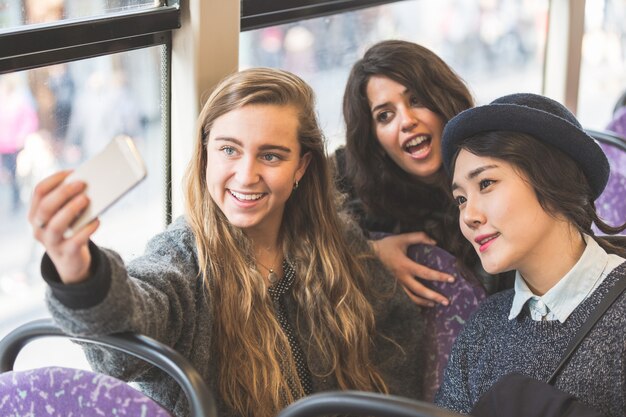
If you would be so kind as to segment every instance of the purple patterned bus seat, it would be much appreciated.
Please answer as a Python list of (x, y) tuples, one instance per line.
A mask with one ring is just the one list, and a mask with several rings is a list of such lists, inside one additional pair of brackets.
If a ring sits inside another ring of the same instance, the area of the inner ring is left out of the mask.
[[(455, 283), (449, 283), (424, 280), (420, 280), (424, 285), (443, 295), (450, 300), (449, 306), (438, 305), (431, 308), (424, 308), (422, 313), (425, 321), (424, 350), (427, 356), (424, 363), (425, 369), (423, 390), (424, 400), (432, 402), (437, 391), (443, 380), (443, 373), (456, 337), (468, 319), (486, 297), (486, 291), (480, 284), (468, 280), (462, 276), (456, 265), (456, 258), (445, 250), (437, 246), (421, 244), (410, 245), (407, 251), (407, 256), (420, 264), (439, 271), (445, 272), (455, 277)], [(378, 240), (390, 235), (389, 233), (375, 232), (368, 233), (370, 239)]]
[(615, 114), (612, 120), (607, 126), (605, 130), (617, 133), (619, 135), (626, 138), (626, 106), (619, 108)]
[[(605, 153), (609, 161), (611, 169), (608, 183), (604, 191), (596, 201), (596, 206), (599, 216), (607, 223), (612, 226), (622, 225), (626, 220), (626, 152), (616, 146), (603, 142), (599, 143)], [(623, 236), (626, 232), (622, 232)], [(593, 229), (597, 232), (599, 230)]]
[(100, 416), (113, 417), (172, 417), (169, 413), (157, 403), (144, 394), (118, 379), (105, 375), (83, 370), (58, 367), (47, 367), (30, 370), (5, 372), (0, 375), (0, 417), (96, 417)]
[(426, 345), (425, 350), (427, 356), (425, 364), (425, 374), (423, 391), (425, 400), (432, 401), (443, 379), (443, 373), (448, 360), (451, 349), (456, 337), (468, 319), (486, 297), (486, 293), (483, 287), (477, 283), (471, 282), (463, 277), (456, 266), (456, 258), (451, 254), (443, 249), (436, 246), (419, 244), (410, 246), (408, 250), (409, 257), (419, 263), (433, 269), (445, 272), (455, 277), (455, 283), (449, 283), (421, 280), (425, 285), (447, 297), (450, 301), (449, 306), (438, 305), (432, 308), (424, 308)]

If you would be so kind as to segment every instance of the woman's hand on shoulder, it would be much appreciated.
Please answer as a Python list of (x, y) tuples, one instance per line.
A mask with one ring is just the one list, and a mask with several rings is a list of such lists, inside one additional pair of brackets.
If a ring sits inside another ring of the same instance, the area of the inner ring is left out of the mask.
[(432, 281), (453, 282), (455, 278), (450, 275), (427, 267), (416, 262), (407, 256), (408, 246), (415, 244), (428, 244), (433, 245), (437, 243), (424, 232), (412, 232), (388, 236), (379, 240), (370, 241), (375, 252), (384, 265), (390, 270), (403, 287), (405, 291), (414, 303), (423, 306), (434, 307), (436, 302), (447, 306), (450, 302), (442, 295), (428, 288), (418, 281), (416, 277)]
[(35, 239), (42, 243), (48, 255), (54, 264), (61, 279), (66, 284), (82, 282), (89, 276), (91, 261), (91, 257), (88, 246), (89, 239), (99, 226), (99, 220), (93, 221), (71, 236), (66, 238), (64, 234), (72, 223), (88, 206), (89, 200), (84, 191), (86, 187), (84, 182), (76, 182), (62, 183), (71, 171), (61, 171), (43, 180), (35, 187), (28, 217)]

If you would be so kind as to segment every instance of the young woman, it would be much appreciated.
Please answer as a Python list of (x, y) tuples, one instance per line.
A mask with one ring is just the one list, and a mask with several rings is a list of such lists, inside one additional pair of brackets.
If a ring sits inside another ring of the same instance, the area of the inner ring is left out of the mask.
[(476, 275), (481, 273), (478, 259), (459, 233), (455, 208), (448, 190), (449, 179), (441, 164), (441, 134), (445, 123), (456, 114), (473, 106), (473, 99), (465, 84), (442, 59), (428, 49), (414, 43), (398, 40), (390, 40), (375, 44), (354, 64), (348, 79), (343, 101), (343, 109), (346, 126), (346, 146), (335, 153), (337, 182), (341, 191), (348, 194), (347, 208), (357, 217), (362, 228), (369, 232), (382, 232), (394, 235), (373, 242), (377, 254), (405, 288), (415, 303), (424, 306), (449, 305), (447, 298), (414, 278), (448, 282), (454, 281), (452, 276), (416, 263), (407, 257), (407, 247), (415, 243), (435, 244), (456, 256), (466, 268)]
[[(416, 398), (420, 396), (420, 325), (416, 307), (397, 286), (370, 250), (358, 227), (337, 217), (332, 180), (315, 114), (312, 90), (300, 78), (280, 70), (250, 69), (227, 77), (211, 94), (200, 116), (195, 152), (186, 172), (186, 214), (150, 241), (144, 255), (125, 266), (115, 252), (98, 247), (88, 239), (100, 225), (97, 220), (67, 240), (62, 234), (88, 203), (82, 183), (61, 183), (68, 173), (63, 171), (41, 182), (35, 192), (29, 216), (36, 237), (48, 250), (42, 263), (43, 274), (50, 287), (48, 303), (53, 316), (64, 329), (74, 334), (136, 331), (165, 342), (190, 359), (215, 392), (220, 416), (271, 416), (296, 399), (313, 392), (335, 389), (352, 389), (395, 393)], [(121, 355), (94, 348), (86, 352), (93, 366), (121, 378), (138, 380), (144, 391), (180, 416), (189, 414), (181, 389), (159, 372)]]
[(347, 194), (346, 207), (372, 239), (372, 246), (381, 260), (403, 286), (415, 304), (428, 307), (422, 314), (427, 325), (425, 347), (428, 352), (424, 393), (427, 399), (432, 400), (442, 380), (443, 372), (453, 341), (461, 327), (485, 296), (484, 284), (489, 284), (488, 292), (494, 292), (501, 280), (488, 279), (471, 247), (459, 232), (456, 208), (449, 192), (449, 180), (441, 161), (441, 136), (444, 124), (457, 113), (473, 106), (473, 100), (464, 82), (433, 52), (417, 44), (399, 40), (389, 40), (373, 45), (352, 68), (344, 95), (343, 104), (346, 127), (346, 147), (335, 152), (336, 180), (341, 191)]
[[(626, 249), (614, 246), (605, 238), (594, 236), (592, 228), (593, 223), (604, 233), (613, 234), (625, 229), (626, 225), (611, 227), (598, 218), (594, 203), (605, 187), (609, 172), (608, 162), (600, 148), (565, 107), (548, 98), (532, 94), (513, 94), (496, 100), (490, 104), (462, 112), (448, 123), (444, 131), (442, 144), (444, 164), (452, 175), (452, 192), (458, 205), (461, 231), (477, 252), (486, 271), (492, 274), (510, 270), (516, 270), (515, 288), (493, 295), (484, 302), (457, 338), (437, 400), (439, 405), (468, 414), (476, 402), (500, 377), (515, 372), (546, 382), (561, 359), (567, 345), (593, 310), (617, 281), (626, 279)], [(555, 386), (609, 417), (623, 416), (626, 405), (626, 293), (623, 293), (589, 333), (558, 377)]]

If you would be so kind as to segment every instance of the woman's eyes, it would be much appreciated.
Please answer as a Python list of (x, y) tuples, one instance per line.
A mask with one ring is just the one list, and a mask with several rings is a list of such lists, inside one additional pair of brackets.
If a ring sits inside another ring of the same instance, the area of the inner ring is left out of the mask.
[(267, 162), (275, 162), (281, 159), (279, 155), (272, 153), (266, 153), (261, 156), (262, 160), (266, 161)]
[(232, 156), (234, 155), (236, 151), (234, 147), (230, 146), (224, 146), (219, 149), (222, 152), (227, 156)]
[(382, 111), (376, 115), (376, 121), (380, 123), (384, 123), (389, 121), (391, 117), (392, 112), (388, 111)]
[[(486, 189), (488, 187), (496, 182), (495, 180), (487, 179), (483, 179), (478, 182), (479, 190), (482, 191)], [(453, 197), (453, 198), (455, 202), (459, 207), (466, 203), (467, 199), (465, 196), (458, 195), (460, 196)]]
[[(283, 159), (281, 156), (275, 153), (264, 153), (260, 155), (260, 159), (265, 162), (276, 162)], [(232, 146), (222, 146), (218, 150), (228, 157), (232, 157), (237, 155), (237, 149)]]
[(455, 203), (456, 201), (457, 206), (460, 206), (466, 202), (466, 198), (463, 196), (457, 196), (455, 197), (454, 198)]
[[(382, 111), (375, 116), (375, 120), (379, 123), (386, 123), (390, 121), (393, 117), (394, 113), (389, 110), (385, 110), (387, 111)], [(415, 96), (410, 96), (408, 104), (412, 107), (423, 107), (422, 102)]]
[(488, 179), (484, 179), (479, 182), (479, 186), (480, 190), (483, 190), (488, 187), (495, 182), (495, 181)]

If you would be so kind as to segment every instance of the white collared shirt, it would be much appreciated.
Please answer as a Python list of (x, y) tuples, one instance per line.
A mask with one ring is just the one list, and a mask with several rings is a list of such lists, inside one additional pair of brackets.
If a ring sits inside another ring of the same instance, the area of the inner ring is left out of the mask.
[(516, 318), (520, 313), (527, 302), (533, 320), (539, 321), (546, 320), (559, 320), (562, 324), (580, 303), (593, 293), (611, 271), (626, 260), (622, 257), (612, 254), (607, 254), (605, 250), (601, 248), (593, 238), (585, 234), (584, 238), (586, 247), (581, 257), (571, 270), (553, 287), (542, 296), (535, 295), (530, 289), (519, 272), (517, 270), (514, 287), (515, 293), (509, 316), (509, 320)]

